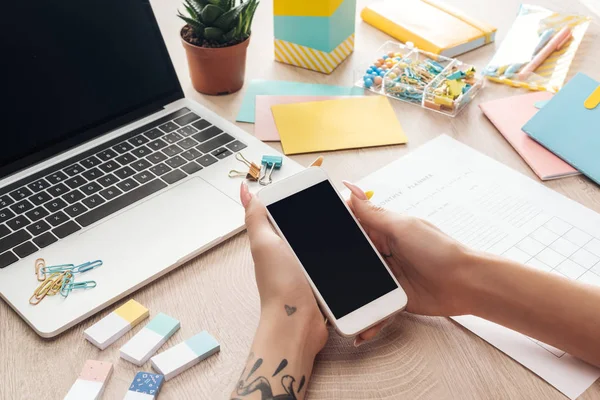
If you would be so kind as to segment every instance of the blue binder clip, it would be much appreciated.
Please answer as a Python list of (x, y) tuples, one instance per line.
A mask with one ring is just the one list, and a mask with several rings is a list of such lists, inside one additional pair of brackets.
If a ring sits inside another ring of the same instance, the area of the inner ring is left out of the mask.
[(279, 169), (282, 167), (283, 159), (281, 156), (276, 156), (266, 155), (262, 157), (261, 163), (264, 167), (264, 172), (258, 181), (261, 186), (266, 186), (272, 183), (272, 174), (274, 169)]

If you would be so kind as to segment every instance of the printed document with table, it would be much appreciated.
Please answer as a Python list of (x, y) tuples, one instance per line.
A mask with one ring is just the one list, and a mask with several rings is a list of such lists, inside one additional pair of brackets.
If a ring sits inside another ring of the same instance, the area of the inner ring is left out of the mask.
[[(358, 182), (360, 186), (375, 191), (373, 202), (382, 207), (426, 219), (460, 242), (472, 248), (510, 258), (524, 264), (576, 280), (600, 286), (600, 215), (454, 140), (443, 135)], [(473, 316), (453, 317), (458, 322), (537, 374), (572, 400), (579, 396), (600, 377), (600, 370), (557, 349), (506, 328)]]

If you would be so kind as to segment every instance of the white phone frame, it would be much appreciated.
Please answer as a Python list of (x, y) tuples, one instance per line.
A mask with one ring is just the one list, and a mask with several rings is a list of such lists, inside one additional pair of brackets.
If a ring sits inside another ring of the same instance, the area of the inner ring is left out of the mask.
[[(382, 263), (396, 284), (397, 288), (339, 319), (335, 318), (307, 271), (303, 267), (303, 271), (323, 312), (339, 334), (346, 337), (352, 337), (376, 325), (382, 321), (404, 310), (408, 300), (406, 294), (392, 273), (384, 260), (370, 239), (348, 207), (345, 201), (332, 183), (324, 170), (318, 167), (311, 167), (299, 173), (264, 188), (257, 193), (257, 197), (267, 206), (317, 184), (324, 181), (328, 181), (339, 197), (342, 206), (346, 208)], [(274, 228), (292, 251), (298, 262), (302, 265), (300, 261), (280, 229), (277, 223), (267, 209), (268, 216)]]

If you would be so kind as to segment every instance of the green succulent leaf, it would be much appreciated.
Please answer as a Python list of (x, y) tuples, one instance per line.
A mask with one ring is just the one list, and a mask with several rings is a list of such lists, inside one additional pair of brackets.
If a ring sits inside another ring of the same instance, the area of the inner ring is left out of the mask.
[(204, 37), (204, 33), (205, 27), (201, 22), (185, 16), (180, 13), (178, 15), (179, 19), (180, 18), (188, 24), (193, 30), (196, 35), (201, 38)]
[(184, 3), (194, 11), (194, 15), (190, 14), (191, 17), (195, 19), (199, 19), (199, 16), (204, 6), (205, 5), (201, 4), (199, 0), (185, 0)]
[(224, 34), (223, 30), (220, 29), (215, 27), (206, 27), (204, 31), (204, 35), (206, 39), (210, 40), (214, 40), (219, 42), (223, 42)]
[(236, 28), (234, 28), (229, 31), (230, 32), (225, 33), (224, 37), (224, 41), (227, 42), (231, 41), (235, 36), (235, 34)]
[(184, 6), (188, 14), (192, 19), (197, 20), (199, 19), (199, 15), (191, 5), (186, 0), (186, 4), (184, 4)]
[(234, 25), (241, 12), (243, 11), (243, 5), (241, 5), (228, 11), (223, 14), (215, 21), (213, 25), (225, 31), (229, 31)]
[(213, 24), (216, 19), (220, 17), (223, 13), (223, 10), (217, 6), (212, 4), (207, 4), (202, 11), (201, 16), (204, 23), (209, 26)]
[(213, 5), (217, 6), (223, 10), (224, 11), (230, 10), (229, 9), (227, 6), (229, 2), (229, 0), (208, 0), (209, 3)]

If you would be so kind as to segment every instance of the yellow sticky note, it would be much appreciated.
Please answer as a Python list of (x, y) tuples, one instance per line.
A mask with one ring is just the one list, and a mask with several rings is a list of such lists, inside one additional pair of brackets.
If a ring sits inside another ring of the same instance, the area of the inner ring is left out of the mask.
[(115, 310), (114, 312), (121, 317), (130, 323), (130, 325), (134, 326), (149, 316), (149, 310), (145, 307), (139, 303), (134, 300), (130, 300), (124, 304), (120, 307)]
[(375, 97), (361, 97), (324, 101), (276, 105), (271, 108), (279, 133), (283, 150), (286, 155), (294, 154), (401, 144), (407, 143), (407, 138), (387, 98), (380, 96)]

